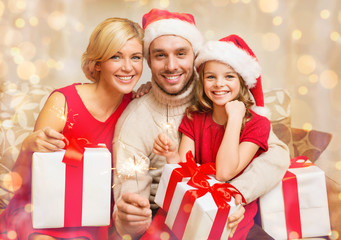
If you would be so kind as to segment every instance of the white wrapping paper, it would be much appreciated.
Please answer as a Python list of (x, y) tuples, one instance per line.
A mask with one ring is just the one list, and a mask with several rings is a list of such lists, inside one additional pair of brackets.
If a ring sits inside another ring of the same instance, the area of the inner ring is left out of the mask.
[[(299, 201), (300, 212), (302, 231), (302, 237), (312, 237), (325, 236), (330, 233), (330, 225), (325, 177), (324, 172), (314, 165), (302, 168), (293, 168), (288, 170), (295, 174), (297, 178)], [(260, 198), (260, 210), (263, 229), (275, 239), (287, 239), (286, 221), (285, 217), (282, 185), (281, 181), (274, 189)]]
[[(65, 186), (65, 165), (62, 161), (65, 151), (42, 153), (37, 152), (33, 154), (32, 165), (32, 203), (33, 207), (32, 218), (34, 228), (57, 228), (64, 227), (64, 208)], [(82, 221), (81, 226), (104, 226), (110, 224), (111, 174), (111, 155), (107, 148), (85, 148), (84, 156), (83, 179), (82, 212)]]

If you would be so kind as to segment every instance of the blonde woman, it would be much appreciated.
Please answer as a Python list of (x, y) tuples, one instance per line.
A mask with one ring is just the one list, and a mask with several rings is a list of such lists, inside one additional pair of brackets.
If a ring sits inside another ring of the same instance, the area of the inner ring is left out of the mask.
[[(47, 229), (32, 229), (31, 214), (25, 211), (25, 206), (30, 203), (31, 194), (30, 187), (31, 156), (33, 152), (51, 152), (59, 150), (64, 147), (64, 138), (84, 138), (93, 143), (104, 143), (112, 152), (112, 140), (116, 122), (120, 115), (132, 98), (132, 91), (141, 76), (143, 67), (143, 54), (142, 50), (143, 30), (138, 24), (127, 19), (117, 18), (109, 18), (98, 25), (91, 35), (88, 46), (82, 57), (82, 68), (85, 75), (93, 83), (81, 84), (77, 83), (53, 91), (39, 115), (35, 125), (34, 132), (24, 140), (16, 165), (13, 170), (18, 172), (23, 177), (23, 187), (17, 192), (7, 208), (0, 217), (0, 238), (7, 239), (10, 233), (15, 233), (16, 238), (9, 239), (27, 239), (31, 240), (42, 239), (91, 239), (95, 240), (108, 238), (108, 227), (90, 227)], [(60, 117), (61, 113), (65, 117)]]

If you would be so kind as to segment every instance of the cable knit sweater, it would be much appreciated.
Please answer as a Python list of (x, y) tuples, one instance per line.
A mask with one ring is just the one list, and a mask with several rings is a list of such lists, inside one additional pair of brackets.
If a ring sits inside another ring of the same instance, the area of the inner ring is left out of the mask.
[[(179, 95), (166, 95), (153, 81), (151, 91), (143, 97), (133, 100), (124, 111), (116, 125), (115, 136), (113, 141), (114, 163), (115, 168), (114, 175), (114, 192), (115, 202), (119, 199), (124, 192), (137, 192), (150, 199), (152, 209), (158, 207), (154, 203), (154, 199), (163, 167), (166, 162), (164, 157), (157, 155), (152, 152), (154, 140), (160, 132), (164, 132), (168, 134), (178, 143), (180, 138), (178, 128), (185, 113), (185, 109), (194, 101), (194, 80), (193, 82), (186, 91)], [(280, 181), (289, 165), (289, 152), (287, 146), (283, 143), (271, 132), (269, 139), (269, 150), (254, 160), (243, 173), (239, 177), (234, 179), (231, 183), (241, 191), (247, 201), (250, 202), (267, 192)], [(136, 170), (135, 165), (140, 167)]]

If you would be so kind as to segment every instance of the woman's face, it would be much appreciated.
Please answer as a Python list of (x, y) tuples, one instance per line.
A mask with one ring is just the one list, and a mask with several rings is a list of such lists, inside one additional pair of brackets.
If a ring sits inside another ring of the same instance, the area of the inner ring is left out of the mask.
[(105, 84), (109, 87), (114, 87), (118, 91), (125, 94), (130, 93), (140, 78), (142, 73), (143, 67), (143, 62), (142, 45), (136, 38), (132, 38), (125, 43), (123, 47), (108, 60), (104, 62), (98, 63), (96, 66), (96, 70), (100, 72), (100, 84)]
[(213, 102), (214, 106), (224, 106), (228, 102), (236, 99), (238, 95), (240, 90), (240, 86), (239, 77), (232, 67), (226, 64), (216, 61), (209, 61), (205, 63), (204, 70), (204, 77), (203, 81), (204, 89), (205, 93), (209, 99)]

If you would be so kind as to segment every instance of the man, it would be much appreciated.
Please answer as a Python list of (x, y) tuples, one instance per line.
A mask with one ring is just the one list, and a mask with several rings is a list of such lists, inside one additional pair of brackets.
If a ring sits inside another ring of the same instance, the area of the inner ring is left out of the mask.
[[(187, 107), (192, 104), (194, 97), (194, 86), (197, 80), (197, 76), (193, 68), (195, 55), (202, 44), (202, 37), (195, 25), (193, 16), (189, 14), (173, 13), (163, 10), (154, 9), (143, 16), (143, 26), (145, 30), (144, 45), (144, 54), (152, 73), (152, 89), (148, 94), (131, 102), (121, 116), (116, 126), (114, 141), (115, 182), (114, 195), (116, 204), (113, 216), (117, 232), (121, 235), (129, 234), (134, 238), (142, 235), (150, 225), (152, 215), (150, 209), (158, 209), (153, 200), (155, 196), (162, 169), (166, 162), (164, 158), (152, 152), (154, 140), (161, 131), (168, 134), (179, 143), (179, 134), (177, 130)], [(271, 133), (269, 139), (269, 150), (254, 160), (241, 176), (235, 179), (230, 183), (240, 190), (249, 203), (268, 191), (280, 181), (289, 165), (289, 153), (286, 145), (281, 142)], [(243, 209), (229, 217), (230, 225), (234, 230), (243, 217)], [(132, 163), (140, 167), (139, 171), (132, 172), (133, 166), (129, 167)]]

